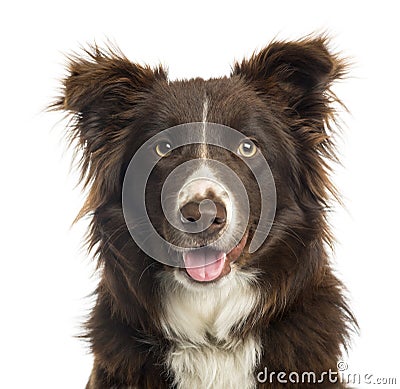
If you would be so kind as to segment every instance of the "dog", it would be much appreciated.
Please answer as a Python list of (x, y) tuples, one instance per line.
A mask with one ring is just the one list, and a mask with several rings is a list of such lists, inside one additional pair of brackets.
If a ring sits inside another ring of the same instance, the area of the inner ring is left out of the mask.
[[(329, 259), (333, 238), (327, 220), (330, 204), (338, 195), (330, 179), (330, 161), (336, 161), (334, 142), (335, 106), (341, 103), (331, 90), (332, 84), (346, 75), (348, 66), (345, 60), (330, 51), (326, 36), (309, 36), (296, 41), (274, 41), (247, 59), (234, 63), (229, 77), (170, 81), (162, 66), (153, 68), (130, 62), (117, 48), (91, 46), (80, 55), (69, 56), (68, 74), (63, 81), (62, 95), (52, 106), (72, 117), (68, 129), (70, 140), (79, 150), (82, 179), (88, 195), (78, 218), (89, 215), (88, 247), (97, 259), (101, 278), (96, 291), (97, 301), (86, 324), (86, 333), (94, 358), (94, 365), (86, 388), (343, 388), (346, 384), (328, 378), (328, 372), (338, 374), (337, 364), (356, 323), (343, 294), (344, 287), (333, 273)], [(136, 194), (128, 191), (142, 180), (141, 173), (151, 159), (152, 163), (143, 193), (146, 215), (129, 213), (123, 204)], [(162, 188), (173, 173), (172, 188), (162, 201)], [(305, 372), (313, 372), (317, 380), (307, 382), (296, 380)], [(165, 252), (154, 237), (170, 244)], [(138, 152), (142, 156), (131, 164)]]

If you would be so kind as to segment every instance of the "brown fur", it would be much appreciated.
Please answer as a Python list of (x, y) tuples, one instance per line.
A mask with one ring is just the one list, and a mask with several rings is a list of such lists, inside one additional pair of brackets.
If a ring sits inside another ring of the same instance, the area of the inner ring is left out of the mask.
[[(331, 197), (338, 197), (329, 177), (329, 160), (336, 160), (331, 128), (335, 115), (333, 103), (339, 102), (330, 89), (332, 83), (343, 77), (346, 71), (345, 62), (328, 51), (326, 39), (322, 37), (309, 37), (296, 42), (274, 42), (247, 60), (234, 64), (231, 77), (206, 81), (199, 79), (168, 83), (166, 72), (160, 67), (153, 70), (133, 63), (116, 50), (105, 53), (96, 47), (86, 51), (86, 57), (74, 57), (69, 59), (69, 75), (64, 81), (63, 95), (53, 107), (72, 114), (71, 138), (82, 152), (82, 179), (90, 191), (79, 217), (89, 214), (92, 220), (87, 243), (95, 252), (101, 271), (101, 280), (96, 292), (97, 301), (87, 325), (87, 334), (95, 360), (92, 374), (87, 388), (171, 388), (172, 378), (162, 363), (171, 342), (161, 333), (158, 314), (160, 297), (156, 276), (163, 266), (140, 252), (127, 231), (121, 211), (121, 189), (124, 172), (135, 150), (152, 134), (176, 124), (202, 120), (197, 101), (204, 91), (211, 98), (210, 121), (241, 128), (244, 120), (257, 122), (254, 127), (267, 123), (260, 137), (268, 136), (271, 152), (271, 166), (277, 186), (278, 204), (275, 222), (265, 244), (252, 256), (245, 250), (238, 262), (244, 269), (254, 267), (261, 271), (257, 287), (262, 293), (258, 306), (243, 328), (232, 328), (232, 335), (242, 339), (252, 332), (261, 336), (263, 347), (262, 360), (256, 372), (267, 366), (270, 371), (308, 371), (321, 372), (336, 368), (342, 346), (346, 346), (350, 327), (356, 323), (343, 297), (343, 285), (333, 274), (329, 263), (327, 249), (333, 245), (333, 238), (326, 219)], [(298, 388), (295, 384), (281, 385), (259, 384), (260, 388)], [(335, 387), (325, 382), (321, 387)], [(303, 388), (316, 386), (299, 385)]]

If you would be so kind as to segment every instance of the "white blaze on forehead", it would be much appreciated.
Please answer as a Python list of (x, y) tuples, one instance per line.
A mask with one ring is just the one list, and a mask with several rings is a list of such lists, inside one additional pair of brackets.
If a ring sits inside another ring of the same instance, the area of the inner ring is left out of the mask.
[(205, 96), (203, 101), (202, 120), (202, 143), (200, 146), (200, 158), (207, 158), (208, 156), (208, 151), (206, 139), (206, 134), (207, 118), (208, 114), (209, 102), (207, 96)]
[(207, 121), (207, 119), (209, 103), (207, 96), (205, 96), (203, 103), (202, 120), (202, 121), (204, 125)]

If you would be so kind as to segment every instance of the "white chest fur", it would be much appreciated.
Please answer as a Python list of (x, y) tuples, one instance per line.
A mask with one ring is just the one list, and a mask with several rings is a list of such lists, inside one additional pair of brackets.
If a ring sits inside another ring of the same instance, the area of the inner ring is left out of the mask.
[(254, 336), (250, 336), (244, 339), (231, 338), (230, 331), (233, 326), (242, 324), (247, 318), (257, 303), (257, 289), (251, 286), (254, 281), (254, 276), (250, 274), (232, 272), (217, 284), (213, 285), (193, 285), (181, 273), (177, 272), (167, 274), (162, 283), (164, 288), (162, 320), (163, 329), (166, 335), (174, 343), (166, 359), (167, 368), (172, 371), (178, 389), (233, 388), (243, 389), (255, 387), (254, 369), (260, 358), (261, 348), (259, 340)]

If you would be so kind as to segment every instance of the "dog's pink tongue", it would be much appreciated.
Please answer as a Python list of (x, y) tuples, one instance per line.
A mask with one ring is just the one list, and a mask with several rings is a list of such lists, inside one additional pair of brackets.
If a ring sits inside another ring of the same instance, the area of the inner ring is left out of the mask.
[(208, 249), (200, 249), (198, 250), (190, 251), (184, 254), (184, 259), (185, 267), (187, 272), (193, 279), (197, 281), (204, 282), (211, 281), (217, 278), (221, 274), (224, 267), (225, 262), (226, 258), (226, 253), (212, 250)]

